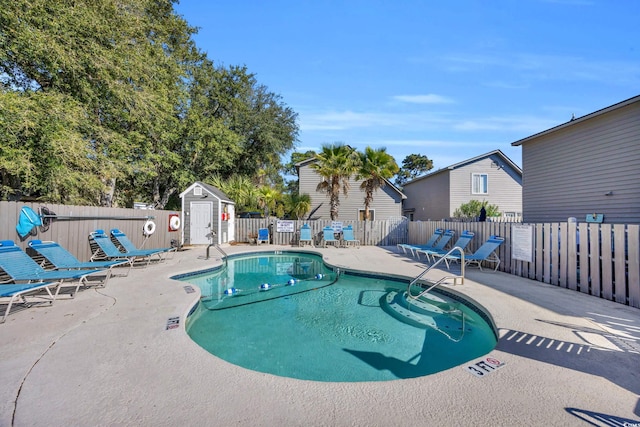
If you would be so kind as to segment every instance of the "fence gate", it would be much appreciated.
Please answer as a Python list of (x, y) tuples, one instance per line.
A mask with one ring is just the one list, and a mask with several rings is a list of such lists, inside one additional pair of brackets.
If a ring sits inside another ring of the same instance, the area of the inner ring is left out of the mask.
[(401, 243), (408, 243), (408, 218), (403, 216), (397, 217), (390, 217), (388, 220), (388, 226), (389, 228), (387, 245), (394, 246)]

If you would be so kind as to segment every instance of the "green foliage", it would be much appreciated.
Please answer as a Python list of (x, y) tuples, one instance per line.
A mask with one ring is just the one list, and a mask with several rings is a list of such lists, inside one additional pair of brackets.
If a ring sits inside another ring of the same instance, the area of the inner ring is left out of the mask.
[[(235, 176), (247, 178), (256, 189), (256, 183), (280, 185), (281, 157), (293, 147), (298, 135), (297, 115), (243, 67), (216, 68), (196, 47), (192, 37), (195, 32), (172, 8), (176, 0), (13, 0), (4, 2), (0, 12), (0, 155), (0, 197), (4, 199), (16, 193), (34, 196), (46, 201), (95, 205), (130, 205), (134, 201), (152, 202), (159, 208), (175, 203), (175, 195), (195, 180), (207, 181), (216, 176), (231, 180)], [(242, 195), (248, 205), (255, 205), (258, 197)]]
[(305, 160), (311, 159), (316, 157), (317, 153), (313, 150), (309, 150), (303, 153), (295, 151), (291, 153), (289, 162), (285, 164), (283, 168), (283, 172), (289, 175), (296, 175), (297, 173), (295, 165)]
[(399, 187), (403, 187), (405, 183), (418, 177), (424, 174), (433, 168), (433, 162), (424, 155), (415, 154), (411, 154), (402, 161), (402, 166), (396, 176), (395, 184)]
[(365, 209), (364, 213), (365, 220), (369, 219), (369, 208), (373, 200), (373, 193), (378, 189), (384, 187), (388, 179), (398, 172), (399, 168), (392, 156), (386, 152), (386, 148), (373, 149), (370, 147), (366, 147), (364, 152), (359, 154), (360, 158), (359, 169), (356, 174), (356, 179), (363, 180), (360, 187), (365, 193), (365, 198), (364, 203)]
[(307, 193), (303, 194), (291, 193), (285, 197), (285, 206), (289, 217), (295, 218), (299, 220), (304, 218), (305, 215), (310, 211), (311, 207), (311, 198)]
[(317, 162), (309, 166), (316, 171), (323, 179), (317, 186), (316, 191), (326, 193), (330, 200), (330, 216), (332, 220), (338, 220), (339, 204), (339, 198), (341, 190), (347, 196), (350, 187), (349, 182), (350, 177), (354, 175), (360, 166), (360, 157), (356, 150), (349, 146), (341, 143), (335, 144), (327, 144), (322, 146), (321, 152), (316, 155)]
[(453, 216), (457, 218), (475, 218), (479, 217), (481, 209), (484, 206), (488, 217), (497, 217), (501, 215), (499, 211), (499, 207), (496, 205), (490, 205), (485, 201), (474, 200), (470, 200), (470, 201), (462, 205), (454, 211)]

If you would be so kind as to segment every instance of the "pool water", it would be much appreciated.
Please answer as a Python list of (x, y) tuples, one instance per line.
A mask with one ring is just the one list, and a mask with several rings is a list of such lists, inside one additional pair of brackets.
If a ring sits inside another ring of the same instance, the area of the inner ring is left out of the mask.
[[(183, 279), (202, 287), (203, 299), (189, 319), (186, 330), (192, 339), (209, 352), (229, 362), (252, 370), (292, 378), (329, 382), (382, 381), (424, 376), (454, 367), (490, 352), (496, 345), (495, 332), (479, 312), (459, 300), (436, 292), (418, 310), (425, 321), (410, 319), (393, 308), (406, 290), (406, 281), (342, 273), (336, 282), (336, 274), (326, 267), (319, 256), (282, 254), (230, 258), (226, 269), (206, 275), (189, 277)], [(296, 258), (308, 269), (303, 276), (296, 270)], [(264, 282), (275, 285), (267, 291), (258, 289)], [(223, 292), (230, 287), (241, 290), (232, 295)], [(290, 279), (299, 280), (292, 285), (285, 285)]]

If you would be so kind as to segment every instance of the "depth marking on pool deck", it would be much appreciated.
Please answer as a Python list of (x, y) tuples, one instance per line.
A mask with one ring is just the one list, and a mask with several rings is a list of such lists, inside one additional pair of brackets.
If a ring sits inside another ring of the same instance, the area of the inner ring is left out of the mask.
[(180, 317), (172, 317), (167, 320), (166, 329), (166, 330), (175, 329), (179, 327), (180, 319)]
[(492, 357), (485, 357), (471, 364), (464, 367), (467, 371), (474, 375), (478, 377), (483, 377), (492, 372), (504, 366), (506, 364)]

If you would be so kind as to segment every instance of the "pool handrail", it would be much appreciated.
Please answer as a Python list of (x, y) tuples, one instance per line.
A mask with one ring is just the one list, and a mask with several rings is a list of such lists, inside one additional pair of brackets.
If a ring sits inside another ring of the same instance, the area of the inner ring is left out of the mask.
[(212, 246), (216, 248), (222, 255), (222, 258), (224, 262), (224, 263), (226, 267), (228, 260), (227, 262), (228, 254), (216, 243), (211, 243), (207, 246), (206, 253), (206, 258), (204, 259), (208, 260), (210, 258), (209, 253), (209, 251)]
[[(428, 266), (426, 269), (409, 282), (407, 289), (407, 297), (413, 299), (417, 299), (422, 296), (429, 292), (433, 289), (441, 284), (446, 280), (453, 278), (454, 280), (454, 286), (457, 282), (457, 279), (461, 279), (460, 284), (464, 284), (464, 279), (465, 265), (464, 260), (465, 254), (463, 248), (456, 246), (448, 251), (445, 256), (441, 258), (433, 264)], [(421, 292), (416, 296), (413, 296), (410, 291), (410, 288), (428, 272), (433, 268), (443, 261), (446, 257), (446, 256), (456, 251), (460, 252), (461, 260), (461, 274), (458, 276), (446, 276), (440, 279), (433, 284), (425, 290)]]

